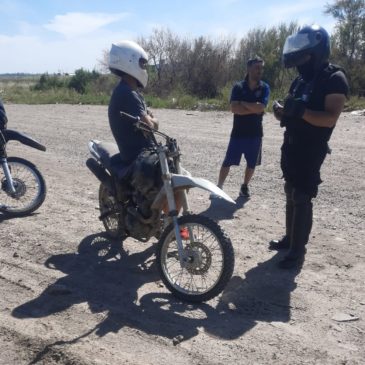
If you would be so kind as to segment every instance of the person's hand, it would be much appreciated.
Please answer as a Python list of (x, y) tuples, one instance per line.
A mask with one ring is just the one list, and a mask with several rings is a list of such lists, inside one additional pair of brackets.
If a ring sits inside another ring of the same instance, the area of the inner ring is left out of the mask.
[(152, 118), (153, 128), (157, 130), (158, 130), (159, 126), (159, 122), (156, 118)]
[(152, 118), (154, 118), (154, 116), (151, 110), (149, 109), (147, 109), (147, 115), (151, 117)]
[(283, 115), (283, 107), (279, 101), (275, 100), (273, 103), (273, 109), (274, 115), (277, 120), (281, 120), (281, 119)]
[(291, 96), (290, 96), (288, 97), (287, 97), (284, 104), (283, 115), (286, 117), (299, 118), (299, 119), (303, 117), (305, 110), (305, 102), (300, 99), (297, 99)]

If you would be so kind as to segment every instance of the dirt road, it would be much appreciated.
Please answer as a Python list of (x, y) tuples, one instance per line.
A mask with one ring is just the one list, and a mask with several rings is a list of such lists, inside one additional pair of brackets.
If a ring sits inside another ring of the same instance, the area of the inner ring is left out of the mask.
[[(46, 105), (42, 106), (6, 105), (10, 128), (28, 133), (46, 145), (48, 150), (44, 153), (11, 142), (8, 147), (8, 154), (27, 158), (37, 165), (47, 179), (48, 193), (45, 203), (34, 215), (19, 219), (0, 220), (0, 365), (42, 364), (46, 365), (195, 364), (349, 364), (365, 364), (365, 356), (365, 117), (343, 113), (331, 141), (332, 153), (325, 162), (322, 175), (324, 182), (314, 203), (315, 220), (305, 262), (300, 272), (281, 271), (274, 266), (281, 256), (267, 249), (269, 239), (281, 237), (284, 227), (284, 198), (279, 162), (279, 151), (283, 132), (270, 114), (266, 115), (263, 161), (252, 182), (252, 197), (248, 202), (234, 206), (209, 201), (207, 192), (197, 190), (190, 193), (193, 211), (203, 213), (219, 221), (232, 239), (236, 256), (234, 276), (222, 296), (202, 305), (195, 306), (182, 303), (174, 299), (161, 284), (155, 266), (153, 245), (139, 243), (129, 238), (124, 244), (124, 251), (104, 236), (102, 224), (98, 220), (97, 199), (98, 183), (85, 166), (88, 139), (112, 140), (107, 121), (107, 108), (100, 106)], [(154, 114), (159, 117), (162, 130), (177, 138), (183, 152), (183, 165), (193, 174), (215, 182), (227, 143), (232, 121), (229, 112), (198, 112), (155, 110)], [(224, 189), (236, 200), (242, 177), (242, 169), (234, 168)]]

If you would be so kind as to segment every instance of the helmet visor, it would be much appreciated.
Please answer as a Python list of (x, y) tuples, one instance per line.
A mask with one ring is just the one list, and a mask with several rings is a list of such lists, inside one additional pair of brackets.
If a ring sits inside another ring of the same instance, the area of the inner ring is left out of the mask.
[(139, 59), (139, 66), (141, 69), (146, 70), (147, 68), (148, 60), (142, 57), (140, 58)]
[(283, 54), (288, 54), (309, 48), (313, 47), (315, 45), (311, 41), (308, 34), (306, 33), (298, 33), (287, 38), (283, 48)]

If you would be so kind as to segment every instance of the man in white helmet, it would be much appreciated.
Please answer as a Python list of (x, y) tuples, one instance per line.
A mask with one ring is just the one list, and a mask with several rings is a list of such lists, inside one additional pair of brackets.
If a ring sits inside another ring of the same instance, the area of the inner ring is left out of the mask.
[(133, 116), (138, 117), (144, 122), (155, 128), (159, 125), (153, 115), (147, 108), (143, 96), (139, 93), (139, 89), (146, 87), (148, 79), (147, 68), (148, 57), (146, 52), (137, 44), (131, 41), (122, 41), (112, 45), (109, 55), (109, 60), (108, 64), (110, 71), (120, 77), (120, 81), (114, 90), (110, 100), (108, 112), (110, 127), (119, 149), (122, 162), (129, 166), (134, 161), (142, 150), (151, 146), (151, 141), (142, 131), (134, 129), (133, 120), (121, 116), (120, 112), (122, 111)]

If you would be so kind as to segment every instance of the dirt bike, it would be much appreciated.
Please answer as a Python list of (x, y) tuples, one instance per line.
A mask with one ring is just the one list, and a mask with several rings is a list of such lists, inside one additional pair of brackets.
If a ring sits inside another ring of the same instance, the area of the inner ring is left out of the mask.
[(41, 144), (32, 138), (23, 133), (8, 129), (0, 130), (0, 159), (2, 171), (0, 169), (0, 180), (1, 184), (0, 195), (0, 213), (9, 217), (18, 217), (27, 215), (33, 212), (41, 206), (45, 199), (46, 195), (46, 186), (45, 181), (42, 175), (34, 164), (25, 159), (17, 157), (8, 157), (6, 149), (7, 142), (12, 140), (17, 141), (23, 144), (42, 151), (46, 151), (46, 147)]
[[(122, 240), (129, 236), (144, 243), (154, 236), (158, 239), (156, 255), (157, 267), (161, 278), (166, 287), (178, 298), (186, 301), (195, 302), (207, 301), (220, 294), (232, 276), (234, 265), (234, 253), (231, 241), (219, 224), (207, 217), (190, 213), (186, 190), (196, 187), (204, 189), (221, 197), (231, 203), (236, 204), (229, 196), (214, 184), (205, 179), (193, 177), (180, 165), (180, 151), (176, 140), (144, 123), (138, 118), (122, 113), (126, 117), (131, 118), (136, 128), (151, 136), (153, 147), (147, 154), (147, 158), (155, 157), (161, 183), (155, 191), (150, 188), (152, 184), (148, 182), (137, 184), (140, 174), (135, 164), (133, 168), (122, 166), (117, 145), (112, 143), (104, 143), (94, 139), (89, 142), (89, 149), (92, 156), (86, 163), (89, 169), (100, 180), (99, 197), (100, 219), (109, 235)], [(182, 215), (179, 216), (177, 200), (182, 207)], [(169, 213), (163, 214), (164, 206), (166, 212), (166, 201)], [(162, 137), (163, 142), (158, 142), (156, 136)]]

